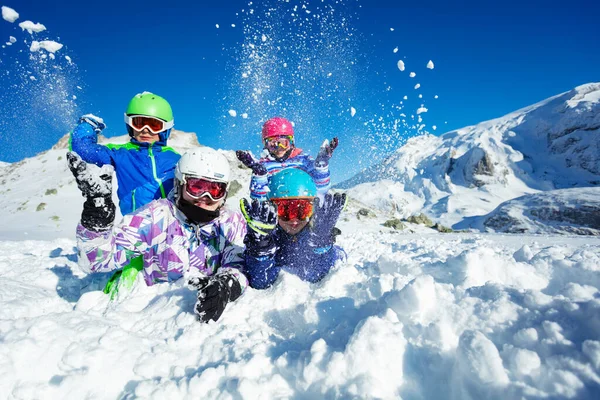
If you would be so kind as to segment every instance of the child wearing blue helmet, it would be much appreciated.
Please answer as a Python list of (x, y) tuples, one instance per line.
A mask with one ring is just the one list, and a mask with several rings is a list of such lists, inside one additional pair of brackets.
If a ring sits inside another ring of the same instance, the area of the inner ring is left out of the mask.
[(246, 267), (245, 271), (251, 287), (258, 289), (268, 288), (275, 282), (281, 269), (294, 274), (309, 282), (316, 282), (322, 279), (338, 260), (345, 258), (345, 252), (335, 244), (335, 225), (346, 202), (346, 194), (326, 194), (322, 202), (317, 196), (317, 187), (309, 174), (296, 168), (289, 168), (275, 174), (270, 178), (268, 200), (262, 201), (255, 199), (249, 202), (245, 199), (241, 199), (241, 208), (248, 225), (245, 241), (246, 248), (245, 253)]

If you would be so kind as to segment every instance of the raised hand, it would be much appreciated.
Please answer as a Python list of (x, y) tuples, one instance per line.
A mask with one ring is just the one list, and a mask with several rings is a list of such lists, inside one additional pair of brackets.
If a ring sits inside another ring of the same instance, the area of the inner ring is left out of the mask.
[(266, 175), (267, 171), (265, 167), (256, 160), (249, 151), (245, 151), (237, 150), (236, 153), (236, 157), (247, 167), (251, 169), (255, 175)]
[(238, 281), (233, 275), (225, 273), (226, 274), (217, 274), (210, 277), (197, 277), (189, 279), (188, 284), (198, 289), (197, 300), (194, 309), (195, 313), (201, 322), (207, 323), (211, 320), (216, 321), (220, 318), (228, 302), (234, 301), (242, 294), (241, 286)]
[(80, 222), (82, 226), (92, 231), (99, 232), (107, 230), (111, 228), (114, 221), (116, 208), (112, 200), (112, 174), (107, 172), (107, 169), (103, 167), (98, 175), (88, 170), (88, 166), (75, 152), (67, 152), (67, 158), (69, 167), (75, 178), (78, 188), (86, 199), (83, 205), (83, 209)]
[(74, 176), (79, 189), (85, 198), (106, 196), (112, 194), (112, 174), (107, 173), (105, 169), (101, 169), (99, 174), (95, 174), (90, 171), (86, 162), (84, 162), (78, 154), (74, 152), (67, 152), (67, 159), (69, 168)]
[(322, 164), (327, 165), (334, 151), (339, 143), (338, 138), (334, 137), (331, 141), (325, 140), (321, 146), (320, 150), (317, 156), (315, 161)]
[(341, 212), (344, 208), (346, 204), (347, 198), (345, 193), (337, 193), (333, 194), (329, 193), (324, 196), (322, 203), (319, 198), (316, 198), (314, 203), (315, 213), (313, 225), (315, 231), (327, 233), (331, 232), (338, 220)]
[(250, 204), (244, 197), (240, 202), (240, 207), (250, 229), (255, 234), (259, 236), (265, 236), (270, 234), (276, 227), (278, 222), (277, 217), (277, 208), (274, 203), (267, 201), (260, 201), (257, 199), (253, 199)]
[(82, 116), (81, 116), (79, 120), (79, 123), (85, 123), (83, 122), (90, 124), (94, 129), (94, 130), (97, 134), (99, 133), (106, 128), (106, 124), (104, 123), (103, 119), (92, 114), (86, 114)]

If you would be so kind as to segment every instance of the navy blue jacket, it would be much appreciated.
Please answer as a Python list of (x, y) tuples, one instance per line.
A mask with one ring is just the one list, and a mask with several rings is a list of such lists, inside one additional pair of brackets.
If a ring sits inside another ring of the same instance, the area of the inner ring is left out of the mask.
[(322, 279), (334, 265), (336, 261), (345, 258), (345, 252), (339, 247), (332, 244), (324, 247), (317, 247), (311, 239), (312, 227), (309, 223), (301, 232), (294, 236), (288, 234), (279, 226), (271, 233), (265, 243), (258, 248), (258, 244), (251, 239), (252, 232), (248, 233), (246, 239), (246, 249), (245, 253), (246, 267), (245, 271), (251, 287), (258, 289), (264, 289), (270, 287), (276, 280), (281, 269), (297, 275), (303, 280), (315, 283)]
[(123, 215), (131, 212), (155, 199), (165, 198), (173, 187), (175, 165), (181, 156), (173, 149), (165, 145), (170, 131), (161, 133), (160, 140), (152, 144), (140, 142), (132, 138), (129, 143), (121, 145), (110, 144), (105, 146), (97, 143), (97, 135), (88, 123), (82, 122), (71, 132), (71, 150), (77, 153), (84, 161), (101, 166), (109, 163), (114, 167), (117, 178), (118, 186), (119, 207)]

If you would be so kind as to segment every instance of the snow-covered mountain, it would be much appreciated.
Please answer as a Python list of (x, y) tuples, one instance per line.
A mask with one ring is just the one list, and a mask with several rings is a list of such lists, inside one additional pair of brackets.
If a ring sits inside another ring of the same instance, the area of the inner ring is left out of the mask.
[[(0, 228), (0, 239), (18, 240), (29, 239), (35, 240), (62, 237), (73, 237), (74, 229), (80, 216), (83, 199), (68, 168), (65, 157), (69, 143), (67, 134), (49, 150), (16, 163), (0, 165), (0, 209), (4, 210), (5, 216)], [(228, 203), (236, 206), (242, 196), (249, 193), (250, 170), (244, 167), (237, 159), (233, 151), (222, 151), (230, 162), (233, 180), (231, 184)], [(199, 145), (196, 134), (173, 130), (168, 144), (180, 152)], [(129, 135), (107, 138), (100, 136), (98, 142), (120, 144), (129, 142)], [(115, 179), (113, 189), (115, 202), (117, 185)]]
[(430, 135), (419, 136), (411, 139), (383, 162), (366, 170), (337, 186), (348, 191), (350, 195), (373, 207), (407, 216), (422, 211), (444, 224), (463, 226), (466, 218), (487, 214), (505, 201), (528, 194), (566, 188), (596, 186), (600, 184), (600, 83), (590, 83), (496, 119), (446, 133), (438, 137)]

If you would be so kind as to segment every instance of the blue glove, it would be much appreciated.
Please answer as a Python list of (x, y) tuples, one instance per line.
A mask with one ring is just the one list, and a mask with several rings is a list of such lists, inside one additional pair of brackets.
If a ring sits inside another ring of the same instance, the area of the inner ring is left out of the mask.
[(99, 133), (106, 128), (106, 124), (104, 123), (103, 119), (92, 114), (86, 114), (82, 116), (81, 116), (79, 120), (79, 123), (87, 123), (91, 125), (96, 133), (98, 134)]
[(332, 155), (339, 142), (337, 137), (334, 137), (330, 142), (327, 140), (324, 141), (316, 158), (315, 163), (320, 166), (327, 166)]
[(341, 212), (345, 207), (347, 198), (345, 193), (341, 193), (331, 194), (329, 193), (325, 195), (322, 206), (320, 199), (316, 198), (314, 202), (315, 213), (313, 219), (313, 227), (311, 231), (310, 243), (313, 247), (320, 248), (324, 251), (328, 250), (334, 243), (335, 235), (334, 229)]
[(236, 156), (244, 165), (252, 170), (254, 174), (259, 176), (267, 174), (267, 169), (263, 165), (256, 161), (250, 152), (238, 150), (236, 152)]

